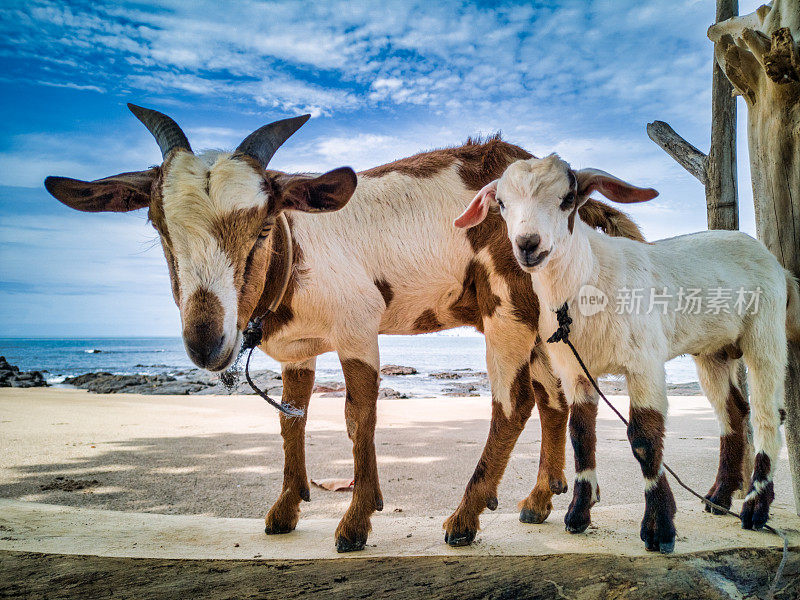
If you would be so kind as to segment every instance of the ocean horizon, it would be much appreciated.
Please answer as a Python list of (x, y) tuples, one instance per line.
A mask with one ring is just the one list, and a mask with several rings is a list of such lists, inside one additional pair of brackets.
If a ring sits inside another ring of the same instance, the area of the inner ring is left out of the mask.
[[(0, 337), (0, 355), (24, 371), (41, 370), (49, 384), (58, 385), (66, 378), (91, 372), (105, 371), (122, 375), (141, 374), (148, 375), (165, 374), (169, 375), (196, 368), (186, 354), (181, 337)], [(413, 394), (439, 394), (446, 383), (430, 375), (446, 371), (467, 370), (473, 377), (482, 376), (486, 370), (484, 337), (479, 333), (462, 328), (444, 332), (414, 335), (380, 335), (379, 340), (382, 365), (391, 364), (412, 367), (418, 371), (413, 375), (391, 377), (391, 382), (384, 384), (401, 392)], [(666, 364), (667, 384), (691, 383), (698, 380), (692, 359), (683, 355)], [(331, 352), (320, 355), (317, 359), (316, 377), (318, 381), (344, 381), (337, 354)], [(251, 368), (280, 371), (280, 364), (257, 350), (251, 362)]]

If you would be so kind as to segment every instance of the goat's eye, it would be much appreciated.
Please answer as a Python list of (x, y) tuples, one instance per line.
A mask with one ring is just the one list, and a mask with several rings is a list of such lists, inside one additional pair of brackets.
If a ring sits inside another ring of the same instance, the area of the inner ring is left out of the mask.
[(567, 210), (571, 209), (574, 205), (576, 196), (574, 191), (570, 191), (563, 199), (560, 206), (561, 210)]
[(264, 226), (260, 232), (258, 236), (259, 239), (262, 240), (268, 237), (271, 231), (272, 227), (270, 226)]
[(498, 205), (501, 211), (505, 210), (505, 206), (502, 200), (496, 198), (496, 202)]

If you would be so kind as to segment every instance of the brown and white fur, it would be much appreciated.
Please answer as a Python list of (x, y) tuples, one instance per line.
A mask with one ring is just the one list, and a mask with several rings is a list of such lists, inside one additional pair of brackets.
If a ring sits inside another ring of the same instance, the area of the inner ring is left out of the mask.
[[(264, 313), (280, 283), (287, 242), (293, 244), (295, 261), (287, 293), (276, 312), (265, 317), (262, 351), (282, 363), (285, 403), (306, 410), (314, 381), (315, 356), (333, 350), (340, 356), (346, 384), (345, 420), (353, 444), (355, 483), (351, 505), (336, 530), (337, 549), (344, 551), (363, 549), (370, 527), (370, 514), (382, 508), (374, 442), (379, 375), (378, 333), (413, 334), (469, 325), (485, 333), (488, 369), (494, 402), (488, 441), (459, 507), (445, 523), (447, 543), (464, 546), (474, 539), (484, 507), (495, 508), (497, 488), (512, 449), (537, 401), (543, 430), (539, 477), (532, 493), (520, 504), (522, 521), (542, 523), (552, 508), (551, 495), (567, 491), (563, 470), (567, 412), (565, 402), (537, 339), (538, 305), (527, 276), (514, 260), (502, 218), (494, 211), (482, 225), (466, 232), (452, 230), (451, 223), (480, 187), (499, 176), (508, 164), (531, 154), (496, 137), (482, 143), (472, 141), (461, 147), (429, 152), (359, 173), (356, 188), (344, 168), (316, 178), (265, 170), (247, 157), (222, 153), (197, 156), (186, 150), (172, 150), (160, 168), (89, 182), (49, 177), (47, 187), (59, 200), (79, 210), (126, 210), (149, 207), (150, 219), (160, 234), (184, 328), (184, 338), (192, 360), (217, 371), (228, 367), (244, 326), (252, 316)], [(296, 528), (300, 502), (310, 498), (304, 453), (305, 419), (280, 416), (285, 458), (283, 491), (266, 518), (266, 533), (286, 533)], [(637, 227), (621, 213), (601, 203), (589, 202), (582, 210), (583, 219), (612, 233), (641, 239)], [(291, 241), (271, 226), (281, 211), (288, 211)], [(308, 202), (316, 195), (327, 194), (325, 215)]]
[[(544, 337), (558, 329), (555, 311), (566, 302), (572, 306), (570, 339), (594, 378), (608, 373), (627, 376), (631, 404), (628, 437), (644, 476), (646, 508), (640, 534), (648, 550), (673, 551), (675, 503), (662, 466), (664, 430), (667, 407), (664, 362), (681, 354), (694, 355), (703, 388), (720, 416), (724, 434), (730, 431), (727, 408), (732, 394), (737, 394), (736, 404), (744, 404), (735, 382), (734, 360), (742, 355), (749, 368), (756, 454), (754, 473), (742, 512), (743, 527), (760, 529), (766, 521), (774, 494), (772, 479), (781, 443), (779, 430), (787, 356), (787, 336), (800, 339), (800, 301), (797, 283), (760, 242), (740, 232), (711, 231), (643, 244), (602, 234), (574, 215), (594, 189), (615, 201), (640, 202), (656, 196), (655, 190), (637, 188), (604, 172), (592, 169), (574, 171), (555, 154), (545, 158), (516, 161), (499, 180), (483, 188), (458, 224), (469, 226), (479, 221), (484, 206), (493, 199), (500, 205), (519, 265), (528, 272), (540, 302), (539, 327)], [(571, 411), (570, 428), (576, 463), (576, 481), (573, 500), (565, 519), (568, 532), (582, 532), (589, 524), (589, 508), (598, 499), (595, 469), (595, 424), (598, 397), (567, 345), (555, 342), (546, 346), (555, 373), (560, 377)], [(721, 289), (760, 291), (758, 310), (682, 311), (676, 306), (679, 290), (711, 290)], [(643, 290), (642, 310), (618, 311), (612, 308), (593, 314), (583, 314), (577, 307), (581, 289), (589, 284), (614, 300), (620, 290)], [(647, 310), (652, 292), (670, 298), (666, 309)], [(730, 489), (727, 496), (712, 498), (730, 506)]]

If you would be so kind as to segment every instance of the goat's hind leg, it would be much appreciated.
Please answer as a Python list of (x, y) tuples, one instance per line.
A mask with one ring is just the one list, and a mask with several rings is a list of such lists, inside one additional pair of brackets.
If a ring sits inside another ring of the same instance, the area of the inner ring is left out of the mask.
[(284, 453), (284, 475), (282, 493), (268, 513), (265, 520), (266, 526), (264, 531), (268, 534), (279, 534), (291, 532), (296, 526), (300, 513), (299, 506), (301, 501), (310, 501), (310, 493), (306, 471), (305, 452), (305, 430), (309, 400), (313, 389), (316, 357), (300, 363), (286, 363), (282, 364), (283, 402), (304, 411), (303, 417), (290, 417), (280, 414), (281, 431)]
[(766, 523), (769, 517), (769, 509), (774, 497), (773, 475), (781, 446), (780, 424), (781, 420), (780, 410), (783, 406), (784, 386), (787, 353), (785, 336), (779, 335), (783, 332), (775, 332), (772, 336), (764, 334), (757, 345), (746, 344), (743, 348), (749, 369), (749, 379), (753, 417), (754, 443), (756, 453), (754, 470), (748, 492), (741, 511), (742, 526), (746, 529), (761, 529)]
[(641, 525), (640, 536), (648, 551), (673, 552), (676, 534), (674, 523), (676, 504), (663, 468), (663, 446), (665, 431), (665, 420), (667, 408), (665, 379), (663, 366), (656, 372), (645, 374), (628, 374), (628, 384), (631, 404), (628, 437), (635, 457), (639, 463), (645, 480), (645, 513)]
[[(749, 413), (749, 405), (743, 396), (738, 384), (738, 369), (739, 361), (735, 360), (728, 351), (723, 350), (713, 355), (705, 355), (694, 357), (701, 385), (715, 411), (720, 426), (720, 451), (718, 471), (715, 482), (705, 497), (717, 505), (729, 510), (734, 493), (743, 486), (743, 466), (749, 447), (747, 432)], [(705, 505), (705, 510), (714, 514), (724, 514), (723, 511)]]
[(444, 521), (445, 542), (452, 546), (466, 546), (473, 541), (477, 533), (480, 515), (485, 508), (497, 509), (497, 489), (508, 462), (511, 452), (533, 409), (535, 398), (530, 376), (529, 355), (530, 346), (523, 347), (527, 334), (512, 344), (506, 344), (496, 349), (490, 327), (486, 327), (487, 367), (492, 387), (492, 414), (489, 433), (482, 455), (467, 485), (461, 503), (451, 516)]

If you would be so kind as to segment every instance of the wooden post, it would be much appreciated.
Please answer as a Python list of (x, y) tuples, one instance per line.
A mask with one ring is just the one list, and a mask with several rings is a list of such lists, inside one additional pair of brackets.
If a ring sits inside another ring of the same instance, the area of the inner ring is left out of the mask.
[[(712, 120), (711, 141), (706, 168), (706, 196), (708, 225), (708, 229), (739, 230), (739, 219), (737, 187), (736, 138), (737, 117), (736, 112), (736, 99), (733, 93), (733, 87), (715, 60), (713, 67), (712, 86)], [(716, 21), (722, 21), (738, 15), (738, 0), (717, 0)]]
[[(742, 95), (748, 105), (748, 140), (758, 236), (775, 255), (784, 267), (796, 276), (800, 276), (800, 134), (800, 53), (797, 42), (800, 37), (800, 2), (796, 0), (774, 0), (771, 6), (764, 5), (751, 15), (730, 18), (715, 24), (708, 30), (708, 36), (715, 44), (716, 61), (738, 94)], [(786, 422), (784, 428), (792, 475), (796, 511), (800, 515), (800, 344), (790, 344), (786, 391)]]

